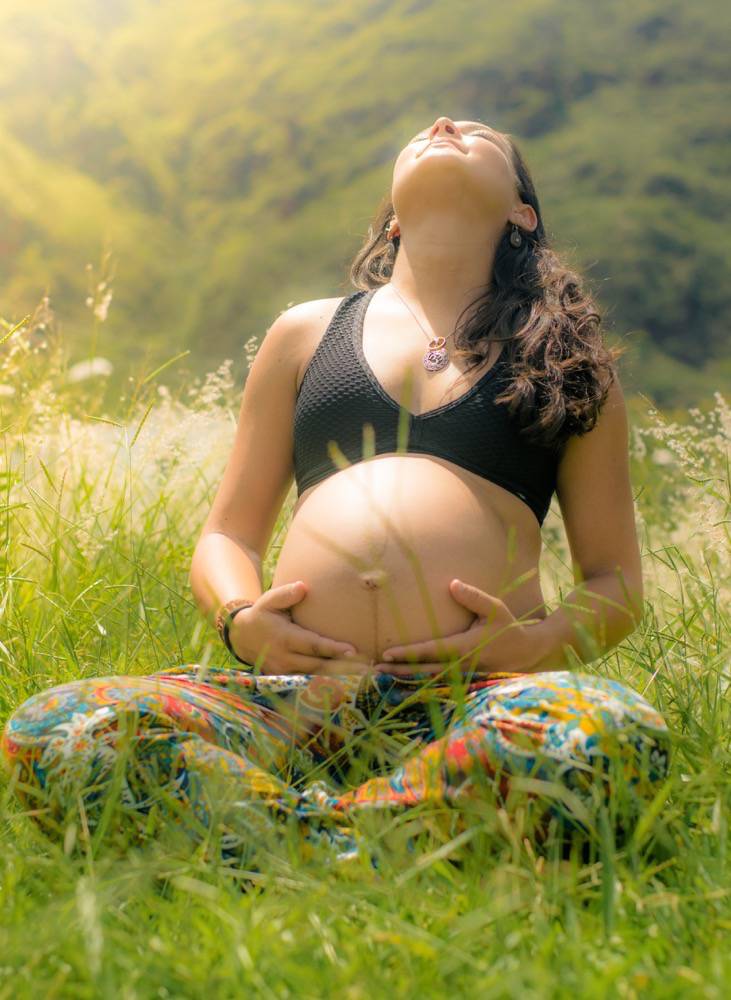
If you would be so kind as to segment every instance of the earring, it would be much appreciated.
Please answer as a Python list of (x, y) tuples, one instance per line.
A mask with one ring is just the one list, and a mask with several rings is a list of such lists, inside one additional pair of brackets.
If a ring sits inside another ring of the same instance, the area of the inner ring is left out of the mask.
[(510, 243), (514, 248), (518, 248), (522, 245), (523, 241), (520, 231), (517, 224), (513, 223), (512, 230), (510, 236)]
[(393, 229), (395, 228), (393, 219), (389, 226), (387, 233), (387, 239), (392, 242), (396, 238), (400, 235), (398, 233), (394, 234)]

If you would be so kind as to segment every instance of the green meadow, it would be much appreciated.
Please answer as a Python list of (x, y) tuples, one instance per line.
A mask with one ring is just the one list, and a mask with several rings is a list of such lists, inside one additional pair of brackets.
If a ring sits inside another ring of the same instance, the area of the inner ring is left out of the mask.
[[(286, 825), (262, 828), (238, 860), (224, 859), (214, 832), (192, 844), (153, 816), (144, 842), (130, 841), (112, 809), (99, 833), (79, 808), (50, 840), (15, 793), (14, 777), (0, 768), (0, 998), (363, 998), (719, 998), (730, 995), (731, 638), (731, 411), (728, 74), (729, 5), (712, 0), (681, 4), (666, 0), (529, 0), (502, 6), (478, 0), (371, 0), (352, 2), (199, 0), (2, 0), (0, 27), (0, 725), (32, 694), (81, 677), (147, 674), (183, 664), (234, 664), (193, 601), (188, 578), (193, 551), (231, 450), (245, 377), (265, 329), (289, 304), (351, 292), (347, 270), (391, 181), (394, 161), (409, 138), (440, 115), (479, 120), (513, 136), (533, 175), (550, 243), (596, 297), (607, 339), (627, 349), (619, 367), (629, 409), (631, 473), (645, 579), (645, 615), (630, 637), (583, 668), (627, 683), (665, 714), (673, 745), (672, 772), (629, 835), (620, 841), (605, 823), (567, 850), (554, 835), (537, 847), (529, 801), (504, 810), (486, 795), (460, 829), (456, 810), (429, 808), (357, 823), (377, 867), (364, 856), (341, 864)], [(556, 498), (543, 526), (542, 584), (551, 609), (575, 586), (568, 544)], [(262, 582), (268, 587), (295, 503), (294, 483), (270, 539)]]
[[(77, 814), (58, 840), (48, 840), (16, 798), (8, 774), (2, 777), (0, 876), (0, 997), (309, 997), (436, 996), (725, 997), (731, 968), (731, 885), (728, 866), (730, 786), (729, 627), (731, 576), (729, 536), (731, 407), (719, 392), (713, 406), (667, 415), (654, 410), (645, 397), (630, 397), (632, 475), (645, 570), (646, 612), (639, 629), (589, 669), (631, 684), (664, 713), (672, 732), (674, 760), (670, 776), (626, 842), (618, 843), (608, 828), (568, 854), (550, 840), (540, 849), (531, 844), (529, 811), (496, 809), (487, 799), (461, 834), (450, 834), (449, 819), (422, 809), (416, 852), (405, 847), (409, 824), (397, 816), (361, 827), (379, 860), (378, 870), (359, 857), (343, 866), (321, 851), (302, 851), (295, 831), (260, 836), (242, 863), (224, 863), (206, 840), (192, 847), (163, 827), (144, 844), (127, 844), (121, 832), (98, 838)], [(73, 372), (54, 323), (5, 324), (0, 362), (0, 425), (3, 431), (0, 713), (3, 721), (24, 699), (46, 687), (79, 677), (148, 673), (184, 663), (225, 664), (228, 655), (193, 603), (187, 577), (192, 551), (232, 443), (241, 390), (228, 362), (197, 379), (184, 394), (171, 393), (162, 373), (132, 380), (112, 411), (100, 407), (105, 376)], [(544, 526), (543, 580), (550, 607), (572, 588), (571, 566), (559, 511), (552, 507)], [(293, 494), (283, 508), (266, 557), (264, 584), (268, 584), (290, 516)]]
[[(76, 360), (98, 351), (113, 362), (108, 405), (121, 393), (128, 370), (147, 373), (182, 351), (190, 351), (167, 375), (184, 392), (194, 377), (232, 357), (236, 379), (243, 378), (242, 344), (256, 338), (289, 303), (345, 293), (348, 262), (367, 236), (369, 221), (390, 186), (394, 162), (407, 141), (441, 114), (484, 122), (513, 136), (532, 172), (550, 242), (583, 275), (603, 306), (605, 328), (642, 350), (627, 377), (662, 406), (689, 405), (718, 389), (731, 395), (729, 245), (728, 43), (731, 7), (719, 0), (606, 0), (599, 7), (584, 0), (523, 0), (516, 6), (473, 0), (367, 0), (356, 7), (348, 0), (207, 1), (84, 0), (68, 10), (68, 0), (2, 0), (0, 15), (0, 314), (16, 321), (31, 311), (46, 286)], [(93, 267), (115, 278), (117, 290), (100, 344), (88, 336), (86, 298), (93, 290)]]

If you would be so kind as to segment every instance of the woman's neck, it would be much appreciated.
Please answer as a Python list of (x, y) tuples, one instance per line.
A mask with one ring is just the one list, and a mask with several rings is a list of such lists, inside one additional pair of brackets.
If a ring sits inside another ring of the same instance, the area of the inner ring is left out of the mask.
[(420, 317), (426, 316), (434, 329), (452, 328), (458, 317), (491, 283), (494, 249), (491, 243), (483, 240), (479, 248), (461, 246), (457, 248), (445, 241), (420, 241), (415, 244), (402, 237), (391, 277), (391, 283)]

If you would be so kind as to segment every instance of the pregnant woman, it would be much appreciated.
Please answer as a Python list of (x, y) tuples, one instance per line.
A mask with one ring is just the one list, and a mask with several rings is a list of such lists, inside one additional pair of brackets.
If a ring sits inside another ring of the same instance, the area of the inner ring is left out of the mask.
[[(112, 677), (74, 682), (36, 695), (18, 709), (4, 730), (4, 754), (36, 819), (59, 831), (69, 809), (84, 808), (86, 827), (98, 826), (113, 786), (134, 829), (149, 830), (151, 804), (191, 830), (222, 829), (232, 851), (257, 829), (252, 816), (296, 816), (309, 840), (323, 841), (348, 858), (358, 849), (356, 813), (484, 801), (510, 806), (521, 788), (542, 803), (543, 831), (556, 816), (593, 831), (599, 811), (621, 801), (641, 805), (668, 771), (668, 742), (665, 721), (640, 695), (623, 685), (570, 667), (611, 650), (638, 625), (643, 607), (642, 575), (629, 476), (627, 414), (613, 355), (602, 343), (597, 310), (578, 279), (549, 248), (533, 183), (513, 139), (483, 124), (441, 117), (404, 146), (395, 163), (392, 187), (350, 271), (355, 293), (296, 305), (280, 315), (268, 330), (246, 380), (233, 451), (193, 556), (190, 579), (196, 601), (239, 665), (184, 665), (147, 677)], [(556, 493), (573, 557), (576, 588), (553, 613), (544, 606), (538, 570), (543, 522)], [(270, 585), (264, 588), (262, 562), (293, 480), (299, 493)]]

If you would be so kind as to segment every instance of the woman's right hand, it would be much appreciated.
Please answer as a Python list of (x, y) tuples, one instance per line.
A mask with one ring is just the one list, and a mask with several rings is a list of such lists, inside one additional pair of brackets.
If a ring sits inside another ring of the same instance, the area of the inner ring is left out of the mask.
[[(303, 600), (307, 587), (300, 581), (272, 588), (264, 592), (251, 607), (243, 609), (236, 614), (229, 629), (230, 642), (236, 654), (248, 663), (254, 664), (261, 657), (261, 672), (267, 674), (319, 674), (332, 675), (357, 673), (361, 674), (369, 672), (369, 663), (351, 644), (326, 637), (293, 623), (285, 610)], [(354, 652), (350, 659), (344, 655), (349, 650)]]

